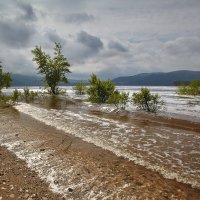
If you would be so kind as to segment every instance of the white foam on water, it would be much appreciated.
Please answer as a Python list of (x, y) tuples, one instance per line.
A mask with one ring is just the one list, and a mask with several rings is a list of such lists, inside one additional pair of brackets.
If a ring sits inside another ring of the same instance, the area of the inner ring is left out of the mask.
[[(19, 132), (11, 133), (7, 130), (7, 131), (0, 130), (0, 145), (6, 147), (10, 151), (14, 153), (19, 159), (24, 160), (29, 168), (37, 173), (40, 178), (49, 184), (49, 188), (55, 193), (61, 194), (65, 199), (69, 200), (74, 199), (68, 189), (71, 188), (75, 191), (78, 190), (82, 192), (81, 198), (86, 199), (109, 199), (119, 194), (127, 185), (118, 186), (116, 191), (109, 192), (109, 196), (105, 191), (99, 191), (99, 188), (92, 188), (93, 184), (99, 183), (98, 176), (92, 176), (92, 178), (82, 177), (77, 182), (77, 174), (80, 167), (79, 163), (75, 163), (71, 164), (70, 161), (66, 163), (61, 160), (57, 157), (53, 156), (54, 150), (50, 150), (40, 151), (40, 146), (46, 141), (28, 141), (24, 142), (23, 140), (17, 140), (16, 133)], [(137, 199), (132, 197), (127, 197), (127, 199)], [(105, 187), (103, 182), (101, 182), (103, 188)], [(98, 186), (101, 187), (101, 185)]]
[[(111, 151), (117, 155), (127, 158), (133, 161), (137, 164), (144, 166), (147, 168), (158, 172), (168, 179), (175, 179), (180, 182), (191, 184), (193, 187), (200, 188), (200, 175), (197, 170), (193, 170), (194, 165), (195, 163), (196, 168), (200, 168), (199, 164), (191, 161), (190, 163), (181, 160), (183, 157), (188, 155), (187, 148), (191, 149), (190, 152), (195, 149), (195, 153), (200, 151), (199, 147), (200, 139), (196, 135), (196, 133), (188, 132), (183, 134), (169, 131), (166, 129), (161, 130), (162, 134), (157, 131), (149, 133), (150, 128), (140, 130), (139, 128), (134, 125), (126, 123), (122, 124), (117, 121), (84, 114), (80, 112), (79, 113), (65, 110), (61, 115), (55, 114), (61, 111), (53, 109), (49, 110), (26, 104), (21, 104), (16, 106), (19, 111), (29, 115), (38, 120), (48, 125), (56, 127), (59, 130), (61, 130), (80, 138), (87, 142), (92, 143), (104, 149)], [(176, 168), (172, 170), (172, 166), (176, 166)], [(127, 134), (127, 130), (131, 133), (133, 134)], [(164, 148), (161, 151), (160, 147)], [(132, 144), (137, 144), (136, 146)]]

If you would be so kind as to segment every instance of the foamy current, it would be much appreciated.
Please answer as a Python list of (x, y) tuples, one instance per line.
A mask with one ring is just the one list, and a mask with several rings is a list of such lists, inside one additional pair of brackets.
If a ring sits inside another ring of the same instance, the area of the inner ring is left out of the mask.
[(187, 183), (197, 188), (200, 188), (200, 135), (194, 132), (184, 131), (172, 128), (161, 126), (144, 125), (143, 128), (136, 123), (132, 122), (120, 122), (120, 121), (103, 117), (84, 112), (80, 109), (73, 110), (65, 109), (49, 109), (41, 108), (28, 104), (22, 103), (16, 106), (16, 109), (23, 113), (28, 115), (46, 124), (57, 128), (57, 129), (73, 135), (102, 148), (111, 151), (118, 156), (121, 156), (129, 159), (133, 161), (137, 164), (158, 172), (166, 178), (175, 179), (180, 182)]

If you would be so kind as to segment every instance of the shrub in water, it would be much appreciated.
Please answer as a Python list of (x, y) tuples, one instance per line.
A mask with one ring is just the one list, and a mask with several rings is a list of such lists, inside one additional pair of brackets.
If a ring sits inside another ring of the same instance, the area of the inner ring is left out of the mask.
[(93, 103), (106, 103), (111, 95), (112, 95), (115, 90), (115, 85), (111, 82), (113, 81), (109, 80), (103, 81), (98, 78), (97, 77), (95, 74), (92, 74), (90, 79), (89, 80), (90, 86), (87, 91), (87, 92), (89, 96), (89, 101), (91, 101)]
[(87, 89), (85, 85), (81, 82), (80, 82), (76, 84), (73, 89), (74, 89), (76, 94), (78, 95), (82, 95), (86, 94), (86, 89)]
[(179, 86), (178, 90), (177, 91), (178, 94), (183, 95), (195, 95), (193, 96), (198, 95), (200, 95), (200, 80), (194, 80), (196, 81), (192, 81), (189, 85), (183, 85)]
[(142, 88), (140, 92), (136, 93), (133, 94), (132, 99), (132, 103), (136, 105), (140, 110), (144, 110), (148, 112), (156, 112), (160, 109), (161, 109), (164, 103), (157, 94), (154, 95), (149, 92), (151, 91), (147, 88)]
[(120, 92), (116, 90), (109, 98), (108, 101), (108, 103), (115, 105), (117, 109), (120, 109), (125, 110), (127, 104), (129, 100), (129, 93), (125, 93), (125, 92), (120, 93)]

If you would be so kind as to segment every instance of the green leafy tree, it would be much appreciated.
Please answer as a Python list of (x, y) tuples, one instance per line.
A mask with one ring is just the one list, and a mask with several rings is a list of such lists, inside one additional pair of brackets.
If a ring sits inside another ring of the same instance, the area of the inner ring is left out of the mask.
[(3, 67), (1, 61), (0, 62), (0, 94), (3, 87), (9, 87), (11, 83), (11, 74), (7, 72), (8, 73), (3, 72)]
[(89, 101), (93, 102), (94, 103), (105, 103), (107, 102), (109, 98), (115, 90), (115, 85), (111, 82), (113, 81), (109, 80), (103, 81), (98, 78), (97, 77), (95, 74), (92, 74), (89, 80), (90, 86), (87, 91), (87, 92), (89, 96)]
[(139, 109), (144, 110), (148, 112), (156, 112), (162, 107), (164, 103), (157, 94), (153, 95), (148, 88), (142, 88), (140, 92), (136, 93), (133, 94), (132, 99), (133, 104), (135, 104)]
[(183, 95), (195, 95), (193, 96), (198, 95), (200, 95), (200, 80), (196, 80), (192, 81), (189, 85), (183, 85), (179, 86), (178, 90), (177, 91), (178, 94)]
[(66, 75), (68, 73), (70, 73), (69, 66), (70, 68), (70, 65), (67, 60), (62, 53), (62, 48), (60, 43), (55, 43), (54, 52), (54, 56), (52, 59), (50, 55), (49, 55), (43, 51), (42, 51), (41, 47), (36, 46), (36, 47), (32, 52), (34, 55), (33, 61), (34, 61), (37, 63), (38, 67), (37, 69), (40, 74), (44, 75), (44, 79), (47, 84), (50, 88), (52, 93), (54, 94), (58, 94), (59, 92), (58, 88), (57, 87), (60, 82), (67, 83), (68, 81)]
[(76, 84), (73, 89), (74, 89), (76, 94), (78, 95), (82, 95), (86, 94), (86, 89), (87, 89), (85, 85), (81, 82), (80, 82)]
[(117, 89), (116, 91), (114, 91), (112, 95), (109, 97), (108, 102), (109, 103), (115, 105), (117, 109), (120, 109), (125, 110), (127, 104), (129, 100), (129, 93), (122, 92), (121, 94)]

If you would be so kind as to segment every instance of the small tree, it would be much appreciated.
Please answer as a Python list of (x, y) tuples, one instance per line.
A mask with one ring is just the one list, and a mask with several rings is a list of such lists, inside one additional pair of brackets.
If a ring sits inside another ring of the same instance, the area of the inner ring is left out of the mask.
[(109, 98), (115, 90), (115, 85), (111, 82), (113, 81), (109, 80), (103, 81), (98, 78), (97, 77), (95, 74), (92, 74), (90, 79), (89, 80), (90, 86), (87, 91), (87, 92), (89, 96), (89, 101), (93, 102), (94, 103), (105, 103), (107, 102)]
[(82, 82), (78, 82), (80, 83), (77, 83), (73, 89), (74, 89), (76, 94), (78, 95), (82, 95), (86, 94), (86, 87)]
[(57, 87), (58, 83), (62, 82), (67, 83), (68, 81), (66, 75), (68, 73), (70, 73), (69, 67), (70, 65), (67, 60), (62, 53), (62, 48), (60, 44), (61, 43), (55, 43), (54, 52), (54, 57), (52, 58), (47, 54), (43, 51), (42, 51), (41, 47), (36, 46), (36, 47), (32, 52), (34, 55), (33, 61), (34, 61), (37, 63), (38, 67), (37, 69), (40, 74), (44, 75), (44, 79), (50, 88), (52, 93), (54, 94), (58, 94), (58, 92), (59, 92)]
[(12, 74), (3, 72), (3, 69), (1, 61), (0, 62), (0, 94), (3, 87), (9, 87), (11, 83), (11, 75)]
[(120, 109), (125, 110), (127, 104), (129, 100), (129, 93), (122, 92), (121, 94), (117, 89), (109, 98), (108, 101), (108, 103), (113, 104), (115, 105), (117, 109)]
[(156, 94), (155, 95), (151, 94), (149, 89), (147, 88), (142, 88), (140, 92), (136, 93), (133, 94), (132, 99), (133, 104), (135, 104), (139, 109), (144, 110), (148, 112), (156, 112), (162, 107), (164, 102), (161, 99), (160, 101), (160, 97)]
[(193, 96), (198, 95), (200, 95), (200, 80), (194, 80), (196, 81), (192, 81), (189, 85), (183, 85), (179, 86), (178, 90), (177, 91), (178, 94), (183, 95), (195, 95)]

